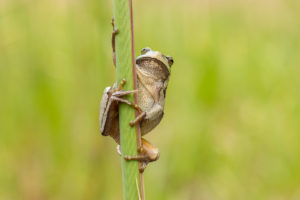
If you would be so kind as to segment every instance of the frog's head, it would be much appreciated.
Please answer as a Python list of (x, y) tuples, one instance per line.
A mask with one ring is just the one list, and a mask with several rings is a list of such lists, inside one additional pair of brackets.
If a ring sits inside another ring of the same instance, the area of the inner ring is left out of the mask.
[(174, 62), (172, 57), (163, 55), (161, 52), (157, 51), (153, 51), (148, 47), (141, 49), (141, 54), (138, 58), (137, 56), (136, 62), (138, 66), (146, 70), (152, 72), (150, 71), (155, 72), (157, 76), (165, 75), (162, 77), (166, 78), (170, 75), (171, 67), (173, 63)]

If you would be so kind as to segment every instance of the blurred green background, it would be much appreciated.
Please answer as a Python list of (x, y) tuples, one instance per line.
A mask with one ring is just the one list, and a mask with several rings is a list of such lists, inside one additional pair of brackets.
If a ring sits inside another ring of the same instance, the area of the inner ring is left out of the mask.
[[(256, 0), (252, 1), (224, 0), (184, 1), (134, 0), (134, 21), (137, 56), (143, 47), (149, 46), (173, 57), (175, 61), (167, 93), (165, 116), (160, 125), (146, 137), (161, 150), (161, 156), (158, 162), (149, 165), (145, 172), (146, 199), (153, 200), (205, 200), (245, 200), (262, 199), (273, 200), (300, 199), (300, 11), (300, 0)], [(115, 81), (115, 70), (112, 62), (111, 33), (112, 1), (90, 0), (0, 0), (0, 191), (0, 200), (41, 200), (91, 199), (116, 200), (122, 198), (120, 158), (116, 152), (114, 140), (100, 135), (98, 122), (99, 104), (103, 89)]]

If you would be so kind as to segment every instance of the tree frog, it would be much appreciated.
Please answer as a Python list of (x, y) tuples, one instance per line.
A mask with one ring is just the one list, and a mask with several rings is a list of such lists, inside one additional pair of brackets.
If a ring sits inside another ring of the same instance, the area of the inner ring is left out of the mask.
[[(159, 124), (164, 114), (164, 108), (166, 93), (172, 65), (174, 61), (172, 57), (163, 55), (160, 51), (153, 51), (148, 47), (142, 49), (141, 55), (136, 58), (137, 90), (129, 91), (124, 91), (123, 86), (127, 80), (123, 79), (118, 87), (116, 82), (113, 87), (106, 87), (103, 93), (100, 105), (100, 130), (103, 136), (111, 136), (118, 144), (117, 150), (121, 155), (118, 107), (119, 103), (125, 103), (139, 111), (139, 115), (128, 125), (133, 126), (140, 122), (141, 134), (143, 136), (148, 133)], [(149, 162), (155, 161), (159, 158), (160, 154), (159, 150), (150, 143), (146, 139), (142, 138), (142, 147), (138, 149), (140, 155), (136, 156), (125, 156), (125, 160), (139, 160), (142, 164), (139, 171), (143, 172)], [(137, 105), (123, 98), (125, 96), (133, 93), (137, 93), (138, 103)]]

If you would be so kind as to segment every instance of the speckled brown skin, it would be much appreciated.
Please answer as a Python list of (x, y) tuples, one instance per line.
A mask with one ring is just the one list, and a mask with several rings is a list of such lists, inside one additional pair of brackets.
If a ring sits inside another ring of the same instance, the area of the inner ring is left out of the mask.
[[(137, 91), (126, 91), (118, 90), (116, 84), (112, 88), (110, 87), (105, 88), (100, 105), (100, 130), (103, 136), (111, 136), (119, 145), (120, 143), (118, 103), (121, 102), (126, 103), (140, 110), (142, 117), (137, 117), (141, 127), (141, 134), (144, 135), (149, 132), (159, 124), (163, 116), (165, 99), (170, 73), (170, 68), (173, 63), (173, 59), (168, 56), (164, 56), (161, 52), (153, 51), (149, 48), (144, 48), (142, 51), (142, 55), (136, 59), (137, 87), (138, 105), (135, 105), (121, 98), (126, 95)], [(146, 158), (147, 163), (158, 159), (159, 155), (158, 149), (154, 147), (147, 141), (143, 139), (142, 142), (145, 147), (144, 152), (145, 156), (144, 161)], [(135, 160), (133, 156), (128, 160)], [(151, 151), (150, 145), (153, 147)]]

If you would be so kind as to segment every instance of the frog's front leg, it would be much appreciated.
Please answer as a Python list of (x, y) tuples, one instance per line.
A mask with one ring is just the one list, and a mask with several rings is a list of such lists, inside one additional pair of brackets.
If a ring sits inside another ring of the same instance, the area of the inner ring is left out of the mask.
[[(142, 147), (137, 149), (139, 150), (138, 151), (139, 155), (135, 156), (129, 156), (125, 155), (124, 158), (126, 161), (130, 161), (133, 160), (141, 162), (141, 164), (139, 168), (139, 171), (142, 172), (144, 171), (148, 163), (151, 162), (158, 160), (160, 155), (159, 149), (154, 146), (148, 141), (146, 139), (142, 138)], [(122, 154), (121, 152), (120, 145), (117, 146), (117, 151), (120, 155)]]
[(128, 104), (130, 106), (135, 109), (139, 112), (139, 114), (134, 120), (129, 123), (131, 127), (135, 125), (140, 121), (145, 118), (146, 114), (138, 105), (123, 98), (122, 97), (132, 93), (137, 93), (137, 90), (127, 91), (123, 91), (123, 86), (125, 85), (126, 81), (124, 78), (120, 83), (119, 87), (114, 89), (111, 91), (109, 92), (113, 95), (111, 95), (111, 100)]
[(154, 105), (151, 109), (146, 112), (142, 112), (136, 119), (131, 122), (130, 123), (131, 126), (133, 126), (137, 124), (139, 122), (141, 122), (141, 126), (143, 135), (148, 132), (152, 130), (160, 121), (163, 116), (164, 112), (163, 111), (163, 107), (159, 104), (154, 104)]
[[(129, 123), (130, 126), (133, 126), (137, 124), (137, 123), (145, 118), (146, 114), (138, 105), (125, 99), (119, 97), (115, 95), (116, 96), (112, 96), (111, 98), (116, 101), (128, 104), (130, 106), (135, 109), (140, 113), (134, 120)], [(122, 91), (122, 94), (125, 94), (127, 91)], [(128, 92), (132, 93), (132, 91), (128, 91)], [(136, 92), (135, 89), (134, 92)], [(125, 95), (121, 95), (123, 96)]]

